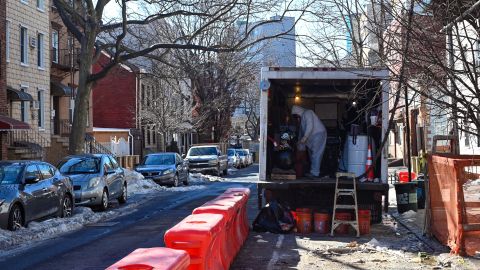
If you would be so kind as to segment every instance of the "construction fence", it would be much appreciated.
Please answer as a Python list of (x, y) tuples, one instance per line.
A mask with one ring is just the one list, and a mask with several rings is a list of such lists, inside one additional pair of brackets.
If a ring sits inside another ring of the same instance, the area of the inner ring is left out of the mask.
[(454, 254), (475, 256), (480, 254), (480, 156), (466, 155), (438, 154), (429, 155), (428, 161), (430, 206), (431, 211), (430, 218), (430, 232), (442, 243), (449, 246)]

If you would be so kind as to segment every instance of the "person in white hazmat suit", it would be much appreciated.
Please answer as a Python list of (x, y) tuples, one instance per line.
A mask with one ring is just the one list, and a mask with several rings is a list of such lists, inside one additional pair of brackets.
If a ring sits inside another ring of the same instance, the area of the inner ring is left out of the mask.
[(293, 105), (292, 108), (292, 115), (297, 115), (301, 118), (300, 133), (299, 138), (300, 138), (298, 147), (301, 148), (307, 147), (311, 163), (310, 174), (306, 176), (311, 176), (318, 177), (320, 174), (320, 167), (322, 159), (326, 144), (327, 136), (326, 128), (314, 111), (305, 109), (305, 108), (299, 106)]

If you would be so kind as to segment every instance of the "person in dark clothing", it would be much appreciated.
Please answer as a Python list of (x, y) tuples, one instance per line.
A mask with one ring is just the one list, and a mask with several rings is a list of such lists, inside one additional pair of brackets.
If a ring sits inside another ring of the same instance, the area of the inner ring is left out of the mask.
[(176, 141), (172, 138), (172, 139), (169, 145), (167, 146), (166, 151), (167, 152), (174, 152), (180, 154), (180, 150), (179, 149)]

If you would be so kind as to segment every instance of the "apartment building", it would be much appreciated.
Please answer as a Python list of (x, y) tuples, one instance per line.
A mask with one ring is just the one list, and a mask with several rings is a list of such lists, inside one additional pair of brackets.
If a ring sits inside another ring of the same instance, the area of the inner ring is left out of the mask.
[[(29, 125), (31, 129), (20, 131), (9, 131), (9, 158), (43, 158), (43, 149), (50, 146), (51, 122), (50, 71), (50, 56), (48, 52), (50, 38), (49, 27), (49, 16), (50, 0), (6, 0), (5, 49), (6, 71), (7, 99), (10, 117)], [(28, 152), (28, 156), (21, 155)]]

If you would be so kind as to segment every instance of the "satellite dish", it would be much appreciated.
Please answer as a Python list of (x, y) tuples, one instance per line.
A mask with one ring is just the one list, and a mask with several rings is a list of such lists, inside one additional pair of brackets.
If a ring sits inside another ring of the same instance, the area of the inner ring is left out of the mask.
[(262, 80), (260, 83), (260, 88), (262, 91), (266, 91), (270, 88), (270, 84), (269, 80)]

